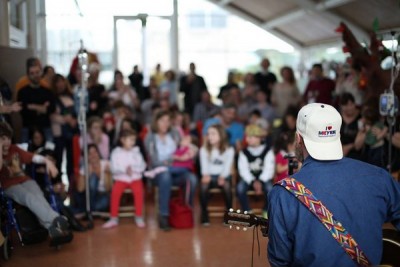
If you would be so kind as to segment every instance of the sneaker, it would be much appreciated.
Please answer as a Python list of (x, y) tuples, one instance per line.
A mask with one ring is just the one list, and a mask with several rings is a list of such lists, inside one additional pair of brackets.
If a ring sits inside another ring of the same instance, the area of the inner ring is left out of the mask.
[(58, 247), (63, 244), (70, 243), (73, 239), (73, 235), (72, 231), (67, 228), (69, 228), (69, 224), (67, 219), (63, 216), (58, 216), (53, 220), (52, 224), (48, 229), (48, 231), (50, 239), (50, 246), (59, 248)]
[(53, 224), (55, 224), (61, 228), (63, 230), (68, 230), (70, 226), (70, 225), (68, 221), (67, 217), (61, 215), (57, 217), (56, 217), (53, 222)]
[(118, 219), (114, 218), (110, 218), (107, 222), (102, 225), (102, 228), (105, 229), (110, 229), (118, 226)]
[(50, 238), (52, 239), (57, 238), (64, 237), (71, 234), (70, 230), (69, 229), (69, 224), (67, 219), (63, 216), (58, 216), (53, 220), (52, 225), (48, 228)]
[(135, 222), (137, 226), (137, 227), (142, 228), (144, 228), (146, 225), (144, 221), (143, 217), (135, 217)]
[(155, 178), (156, 175), (160, 173), (164, 172), (168, 170), (168, 168), (164, 166), (161, 166), (157, 167), (151, 170), (144, 172), (144, 176), (148, 177), (149, 178)]
[(167, 216), (160, 216), (159, 221), (159, 225), (160, 229), (164, 230), (165, 231), (170, 231), (171, 229), (170, 225), (169, 224), (169, 217)]
[(208, 213), (202, 213), (201, 218), (201, 224), (206, 227), (210, 226), (210, 223)]

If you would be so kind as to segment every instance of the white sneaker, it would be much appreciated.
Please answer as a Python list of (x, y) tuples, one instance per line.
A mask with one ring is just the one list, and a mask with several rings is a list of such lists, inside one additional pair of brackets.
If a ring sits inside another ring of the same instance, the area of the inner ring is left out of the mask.
[(137, 226), (137, 227), (142, 228), (144, 228), (146, 225), (144, 221), (143, 217), (135, 217), (135, 222)]
[(118, 219), (114, 218), (110, 218), (107, 222), (102, 225), (102, 228), (105, 229), (110, 229), (118, 226), (119, 222), (118, 223)]

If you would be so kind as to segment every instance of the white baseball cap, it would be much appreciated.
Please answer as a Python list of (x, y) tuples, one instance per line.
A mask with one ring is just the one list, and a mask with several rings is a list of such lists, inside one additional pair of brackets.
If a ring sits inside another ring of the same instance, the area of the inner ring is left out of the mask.
[(303, 137), (306, 149), (312, 158), (319, 160), (338, 160), (344, 157), (340, 137), (340, 130), (342, 122), (341, 116), (335, 108), (329, 105), (320, 103), (313, 103), (305, 106), (299, 111), (296, 125), (298, 133)]

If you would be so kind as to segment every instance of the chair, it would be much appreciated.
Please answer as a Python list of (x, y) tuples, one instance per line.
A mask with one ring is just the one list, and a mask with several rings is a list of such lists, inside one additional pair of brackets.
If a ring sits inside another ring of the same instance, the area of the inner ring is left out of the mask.
[[(247, 191), (247, 196), (249, 199), (250, 206), (254, 214), (256, 214), (261, 215), (263, 211), (262, 207), (264, 203), (265, 200), (261, 201), (260, 200), (261, 196), (256, 195), (255, 191), (251, 188)], [(239, 200), (236, 195), (236, 187), (239, 180), (240, 179), (239, 176), (238, 172), (235, 172), (233, 176), (234, 182), (235, 180), (234, 193), (234, 201), (233, 208), (236, 209), (241, 209), (240, 203)], [(258, 205), (258, 201), (262, 203), (260, 207), (255, 207), (255, 201)]]
[[(220, 198), (219, 201), (214, 201), (214, 205), (208, 205), (208, 210), (210, 218), (211, 217), (223, 217), (225, 213), (226, 210), (225, 201), (226, 200), (222, 199), (222, 206), (221, 203)], [(232, 208), (236, 208), (236, 201), (237, 203), (236, 196), (237, 174), (234, 166), (232, 166), (231, 176), (232, 176), (231, 186), (232, 194)], [(212, 197), (216, 195), (223, 198), (223, 193), (221, 189), (219, 188), (212, 188), (209, 190), (210, 196), (210, 201)]]
[[(132, 193), (131, 189), (125, 189), (121, 198), (120, 202), (120, 206), (119, 210), (118, 217), (122, 218), (126, 218), (135, 217), (135, 212), (134, 201), (132, 197)], [(102, 218), (110, 218), (110, 212), (96, 211), (91, 212), (94, 216), (98, 216)]]
[[(219, 198), (218, 204), (220, 205), (217, 205), (216, 201), (214, 201), (214, 205), (208, 205), (208, 212), (210, 217), (223, 217), (225, 213), (226, 209), (225, 204), (223, 199), (222, 205), (220, 202), (221, 202)], [(223, 196), (222, 195), (222, 190), (218, 188), (211, 188), (209, 191), (210, 195), (210, 199), (215, 195)], [(233, 193), (232, 191), (232, 195), (233, 197), (232, 200), (232, 205), (234, 202), (234, 190), (232, 186)]]

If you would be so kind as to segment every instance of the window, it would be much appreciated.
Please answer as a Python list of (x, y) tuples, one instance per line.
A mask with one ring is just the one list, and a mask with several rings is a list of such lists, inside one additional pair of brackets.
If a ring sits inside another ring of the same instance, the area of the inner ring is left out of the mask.
[(9, 4), (10, 14), (10, 24), (14, 27), (21, 30), (24, 30), (24, 24), (26, 13), (26, 3), (27, 2), (23, 1), (12, 0)]
[(219, 12), (214, 12), (210, 14), (211, 20), (210, 27), (213, 28), (226, 28), (227, 26), (227, 18), (226, 14)]
[(190, 28), (197, 28), (197, 29), (206, 27), (206, 20), (205, 13), (202, 11), (194, 11), (189, 14), (189, 24)]

